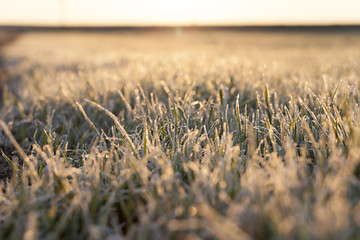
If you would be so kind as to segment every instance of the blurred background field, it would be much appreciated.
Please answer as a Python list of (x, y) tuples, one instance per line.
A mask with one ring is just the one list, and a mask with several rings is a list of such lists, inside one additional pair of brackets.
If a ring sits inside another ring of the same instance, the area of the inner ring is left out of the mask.
[(341, 79), (355, 85), (359, 74), (357, 67), (359, 60), (359, 35), (356, 31), (343, 34), (335, 32), (316, 33), (296, 32), (251, 32), (180, 29), (172, 30), (115, 32), (104, 34), (93, 32), (70, 32), (61, 33), (37, 32), (24, 34), (4, 50), (8, 63), (8, 70), (14, 81), (9, 81), (10, 86), (18, 77), (26, 87), (16, 86), (15, 92), (23, 98), (37, 99), (42, 96), (66, 98), (56, 93), (70, 94), (72, 96), (79, 96), (79, 92), (84, 91), (87, 81), (100, 87), (104, 94), (117, 88), (134, 89), (140, 83), (147, 82), (159, 86), (162, 81), (185, 92), (192, 85), (210, 84), (216, 89), (231, 78), (237, 84), (243, 85), (253, 93), (267, 83), (269, 87), (276, 86), (278, 91), (284, 90), (288, 95), (301, 89), (302, 93), (308, 87), (314, 91), (322, 89), (325, 79), (333, 88)]

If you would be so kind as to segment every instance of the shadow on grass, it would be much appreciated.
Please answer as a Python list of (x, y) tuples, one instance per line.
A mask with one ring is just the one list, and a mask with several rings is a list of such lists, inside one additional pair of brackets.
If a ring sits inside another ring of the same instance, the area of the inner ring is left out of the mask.
[[(8, 76), (4, 58), (2, 55), (2, 48), (13, 41), (17, 38), (17, 34), (13, 32), (1, 32), (0, 30), (0, 111), (3, 106), (4, 96), (4, 89), (8, 80)], [(12, 172), (11, 166), (7, 163), (4, 157), (0, 153), (0, 180), (6, 179), (7, 178), (11, 176)], [(14, 149), (8, 146), (3, 146), (5, 145), (1, 144), (5, 142), (2, 135), (0, 135), (0, 148), (5, 155), (7, 156), (11, 156), (12, 154)]]

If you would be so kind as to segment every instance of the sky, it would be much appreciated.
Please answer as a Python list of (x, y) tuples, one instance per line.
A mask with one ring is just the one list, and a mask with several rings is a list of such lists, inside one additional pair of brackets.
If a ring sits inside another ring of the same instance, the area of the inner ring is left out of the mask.
[(0, 0), (0, 25), (48, 25), (52, 26), (67, 25), (90, 25), (110, 26), (133, 25), (251, 25), (298, 24), (302, 25), (313, 24), (360, 24), (360, 0), (354, 0), (247, 0), (131, 0), (12, 0)]

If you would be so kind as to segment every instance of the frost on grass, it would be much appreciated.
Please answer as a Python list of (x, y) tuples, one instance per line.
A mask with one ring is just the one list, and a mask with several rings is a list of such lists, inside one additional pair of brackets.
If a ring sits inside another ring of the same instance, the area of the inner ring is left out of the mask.
[(359, 89), (360, 37), (356, 34), (288, 34), (217, 32), (189, 32), (177, 38), (166, 32), (159, 33), (83, 34), (32, 33), (24, 35), (5, 50), (10, 75), (1, 113), (4, 123), (0, 131), (1, 148), (5, 149), (1, 158), (13, 167), (12, 179), (2, 179), (3, 190), (0, 194), (0, 239), (11, 239), (216, 239), (355, 239), (360, 238), (360, 166)]

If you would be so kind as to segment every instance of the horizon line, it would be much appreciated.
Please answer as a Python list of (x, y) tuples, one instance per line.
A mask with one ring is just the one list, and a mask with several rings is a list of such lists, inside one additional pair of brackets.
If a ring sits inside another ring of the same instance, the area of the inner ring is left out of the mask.
[(330, 26), (360, 26), (360, 21), (341, 21), (313, 22), (299, 22), (295, 21), (293, 22), (248, 22), (238, 23), (224, 22), (216, 23), (212, 22), (206, 23), (183, 23), (179, 22), (169, 23), (118, 23), (120, 24), (112, 23), (75, 23), (73, 24), (64, 22), (52, 23), (47, 24), (34, 22), (30, 23), (12, 22), (0, 22), (0, 26), (13, 27), (65, 27), (69, 28), (76, 27), (115, 27), (209, 27), (207, 26), (214, 27), (230, 26), (239, 27), (255, 27), (259, 26), (263, 27), (270, 26)]
[(67, 31), (65, 30), (74, 31), (96, 31), (137, 30), (163, 30), (181, 28), (185, 30), (199, 29), (230, 30), (235, 30), (254, 31), (258, 30), (269, 31), (312, 31), (316, 30), (331, 31), (345, 30), (356, 31), (360, 31), (360, 24), (316, 24), (312, 25), (302, 24), (286, 25), (282, 24), (266, 25), (237, 25), (233, 24), (225, 25), (109, 25), (67, 25), (63, 26), (55, 25), (51, 26), (37, 25), (4, 25), (0, 24), (0, 30), (6, 30), (22, 32), (31, 31)]
[(243, 27), (247, 28), (248, 27), (265, 27), (263, 28), (270, 27), (360, 27), (360, 23), (342, 23), (316, 24), (318, 23), (312, 24), (281, 24), (283, 23), (275, 24), (117, 24), (119, 25), (111, 24), (92, 24), (86, 25), (80, 24), (66, 25), (48, 24), (50, 25), (36, 24), (4, 24), (0, 23), (0, 28), (45, 28), (173, 28), (180, 27), (187, 28), (200, 27), (198, 28), (207, 27), (239, 27), (239, 28)]

